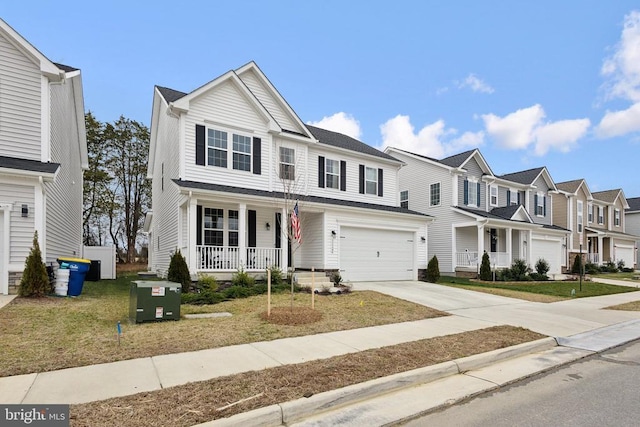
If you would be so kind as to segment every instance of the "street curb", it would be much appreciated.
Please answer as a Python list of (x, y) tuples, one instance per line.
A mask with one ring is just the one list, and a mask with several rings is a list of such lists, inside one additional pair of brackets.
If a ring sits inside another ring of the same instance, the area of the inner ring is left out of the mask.
[(423, 384), (484, 367), (496, 362), (502, 361), (524, 355), (550, 349), (558, 345), (555, 338), (549, 337), (538, 340), (441, 363), (372, 380), (338, 389), (320, 393), (307, 398), (302, 398), (239, 414), (226, 418), (215, 420), (197, 425), (201, 427), (223, 427), (239, 425), (266, 426), (279, 426), (305, 418), (315, 414), (351, 404), (400, 389)]

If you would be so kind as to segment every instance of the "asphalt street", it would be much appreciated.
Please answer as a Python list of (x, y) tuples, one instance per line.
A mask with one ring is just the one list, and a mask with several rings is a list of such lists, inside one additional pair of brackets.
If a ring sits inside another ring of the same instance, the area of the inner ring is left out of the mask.
[(628, 344), (594, 355), (582, 360), (480, 396), (467, 402), (419, 418), (402, 425), (408, 427), (441, 426), (481, 427), (523, 426), (527, 427), (548, 426), (637, 426), (640, 419), (640, 339)]

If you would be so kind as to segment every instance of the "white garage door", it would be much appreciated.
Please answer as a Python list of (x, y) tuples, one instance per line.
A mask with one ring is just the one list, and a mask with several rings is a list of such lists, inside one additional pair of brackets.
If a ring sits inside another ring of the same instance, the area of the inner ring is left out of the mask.
[(615, 245), (614, 250), (614, 257), (616, 264), (620, 260), (624, 261), (625, 267), (632, 268), (634, 267), (634, 249), (632, 246), (620, 245)]
[(560, 240), (543, 240), (533, 238), (532, 256), (531, 259), (532, 264), (531, 267), (535, 270), (535, 265), (539, 258), (546, 260), (550, 267), (548, 275), (557, 274), (561, 274), (561, 263), (562, 245)]
[(342, 227), (340, 231), (340, 272), (343, 280), (348, 281), (408, 280), (413, 280), (415, 276), (414, 271), (414, 233), (386, 230), (351, 227)]

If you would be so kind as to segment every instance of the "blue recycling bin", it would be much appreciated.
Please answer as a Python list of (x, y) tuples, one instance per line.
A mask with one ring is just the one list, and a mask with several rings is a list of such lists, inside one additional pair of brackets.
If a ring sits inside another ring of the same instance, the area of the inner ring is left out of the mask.
[(86, 274), (91, 266), (91, 260), (79, 258), (66, 257), (62, 257), (57, 259), (61, 269), (69, 269), (70, 271), (67, 296), (78, 296), (81, 294)]

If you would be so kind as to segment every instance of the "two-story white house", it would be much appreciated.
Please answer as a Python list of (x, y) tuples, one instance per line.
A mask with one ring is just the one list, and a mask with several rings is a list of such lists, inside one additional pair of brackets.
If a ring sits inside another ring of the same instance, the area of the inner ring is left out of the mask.
[[(625, 231), (631, 235), (640, 236), (640, 197), (627, 198), (627, 200), (629, 207), (625, 211), (625, 216), (626, 226)], [(640, 237), (637, 237), (635, 243), (635, 256), (636, 268), (640, 267), (640, 251), (637, 250), (640, 246)]]
[[(149, 233), (149, 269), (166, 276), (171, 254), (178, 249), (186, 258), (191, 274), (209, 273), (225, 278), (240, 268), (258, 274), (272, 266), (330, 272), (339, 271), (344, 280), (414, 280), (427, 263), (427, 226), (432, 217), (400, 207), (398, 173), (402, 162), (348, 136), (304, 124), (255, 63), (251, 62), (217, 78), (189, 93), (156, 86), (154, 90), (148, 177), (152, 180), (152, 211), (147, 215), (145, 228)], [(301, 244), (290, 231), (290, 216), (297, 200), (301, 227)]]
[(88, 167), (82, 84), (80, 70), (50, 61), (4, 21), (0, 18), (0, 293), (16, 292), (32, 242), (34, 233), (38, 231), (39, 241), (45, 263), (54, 263), (59, 256), (82, 255), (82, 209), (83, 169)]
[(437, 218), (429, 231), (429, 257), (437, 255), (442, 274), (472, 274), (477, 272), (484, 251), (489, 254), (492, 267), (500, 268), (509, 267), (515, 259), (523, 259), (533, 267), (539, 258), (544, 258), (550, 265), (550, 274), (559, 274), (561, 270), (563, 243), (568, 230), (554, 226), (550, 220), (552, 208), (550, 194), (557, 189), (545, 167), (496, 177), (479, 150), (474, 149), (439, 160), (390, 147), (384, 151), (406, 164), (400, 171), (400, 197), (409, 209), (425, 213)]

